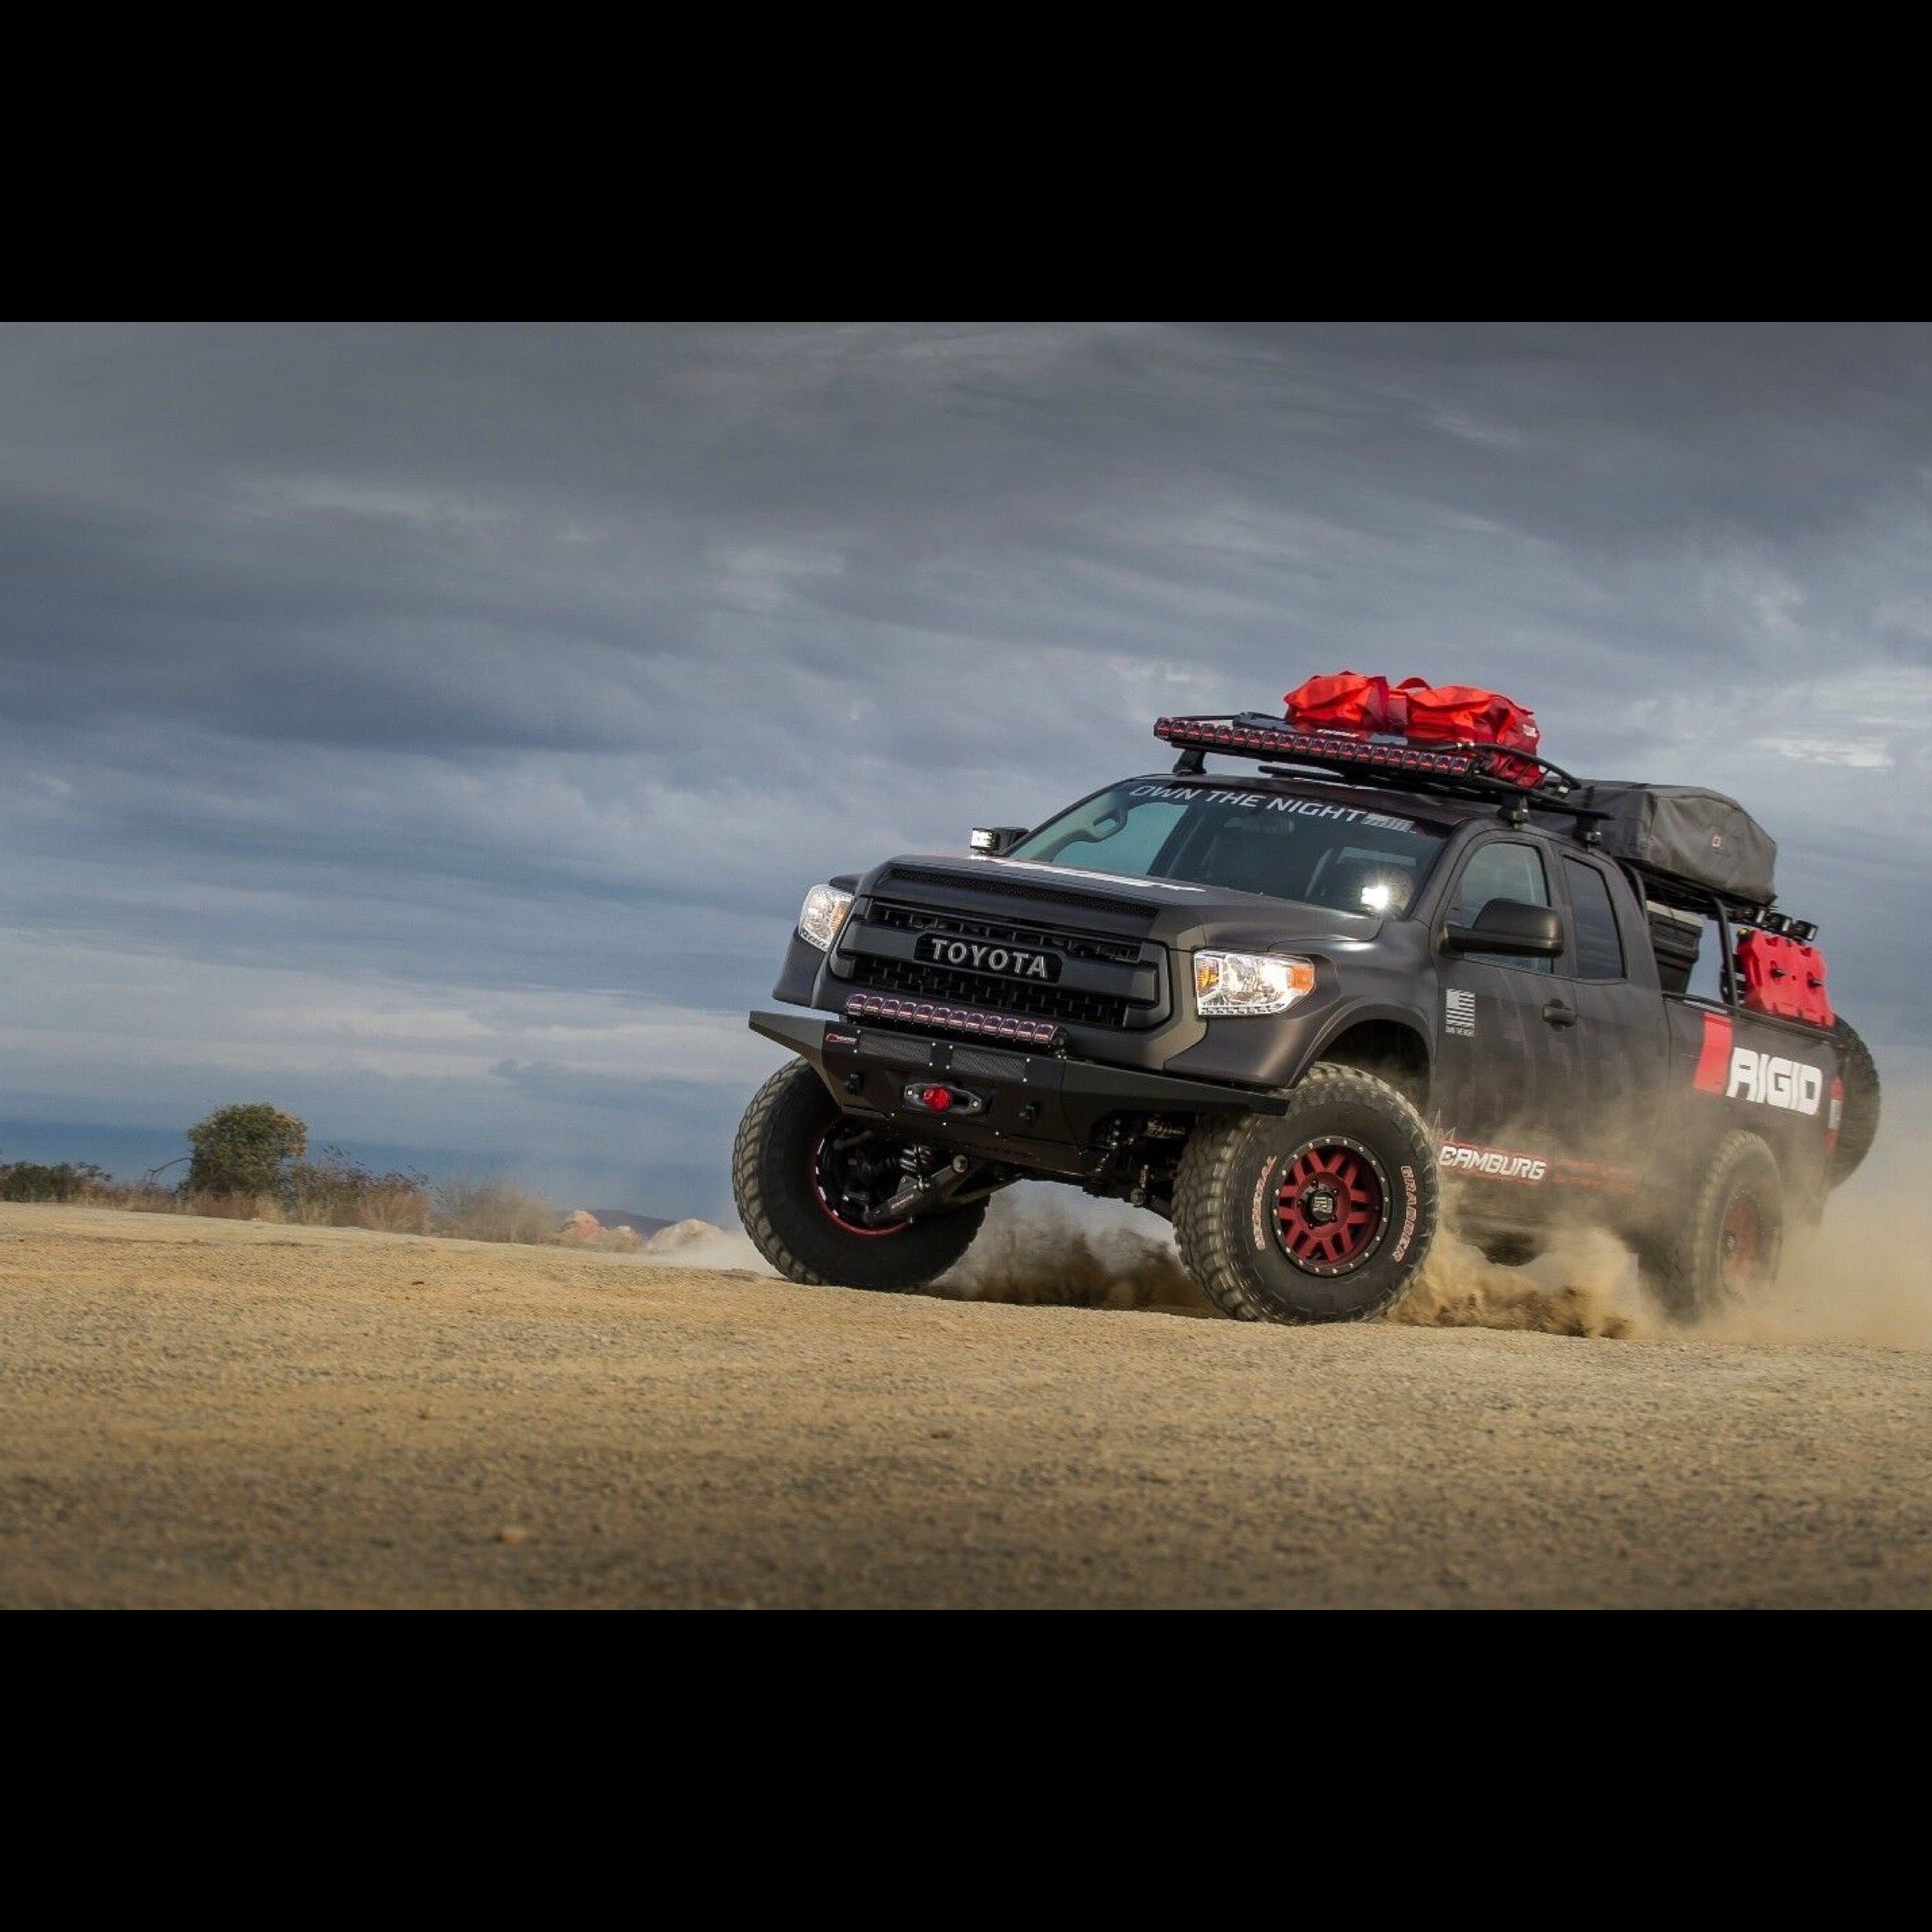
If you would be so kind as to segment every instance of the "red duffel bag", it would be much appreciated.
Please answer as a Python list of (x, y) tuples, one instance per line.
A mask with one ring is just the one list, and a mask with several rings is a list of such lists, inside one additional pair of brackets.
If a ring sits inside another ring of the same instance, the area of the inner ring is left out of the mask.
[(1391, 700), (1402, 702), (1406, 720), (1400, 728), (1405, 735), (1419, 742), (1491, 744), (1534, 753), (1540, 741), (1540, 731), (1532, 711), (1502, 695), (1476, 687), (1459, 686), (1433, 687), (1412, 678), (1389, 693)]
[(1534, 753), (1541, 735), (1533, 712), (1505, 696), (1480, 688), (1460, 686), (1434, 687), (1414, 677), (1392, 687), (1385, 679), (1345, 671), (1310, 679), (1285, 696), (1288, 720), (1298, 729), (1340, 732), (1360, 736), (1380, 733), (1435, 744), (1475, 743)]
[(1344, 671), (1335, 675), (1311, 678), (1284, 697), (1288, 720), (1296, 729), (1346, 732), (1360, 735), (1399, 729), (1389, 719), (1389, 685), (1386, 679)]

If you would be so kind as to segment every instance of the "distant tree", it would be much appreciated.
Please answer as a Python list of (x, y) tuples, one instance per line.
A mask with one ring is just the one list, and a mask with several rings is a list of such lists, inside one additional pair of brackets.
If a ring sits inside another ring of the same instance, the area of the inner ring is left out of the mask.
[(64, 1203), (82, 1199), (108, 1186), (111, 1177), (95, 1163), (44, 1165), (19, 1162), (12, 1164), (0, 1163), (0, 1199), (14, 1202)]
[(236, 1104), (220, 1108), (188, 1131), (192, 1156), (185, 1190), (190, 1194), (267, 1195), (277, 1191), (284, 1162), (300, 1158), (307, 1150), (306, 1124), (266, 1103)]

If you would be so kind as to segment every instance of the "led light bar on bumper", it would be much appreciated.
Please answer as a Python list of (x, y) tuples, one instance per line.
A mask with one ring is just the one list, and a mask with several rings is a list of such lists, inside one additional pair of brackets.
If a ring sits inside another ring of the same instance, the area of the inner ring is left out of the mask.
[(871, 1020), (937, 1031), (964, 1034), (1018, 1046), (1043, 1049), (1056, 1048), (1064, 1042), (1064, 1030), (1052, 1022), (878, 993), (862, 993), (848, 996), (843, 1011), (848, 1021)]

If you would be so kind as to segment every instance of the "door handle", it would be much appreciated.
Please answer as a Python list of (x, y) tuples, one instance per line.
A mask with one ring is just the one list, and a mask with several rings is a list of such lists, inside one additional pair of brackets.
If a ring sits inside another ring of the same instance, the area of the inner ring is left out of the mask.
[(1542, 1008), (1542, 1018), (1548, 1024), (1556, 1027), (1567, 1027), (1576, 1023), (1579, 1017), (1577, 1010), (1560, 999), (1552, 999)]

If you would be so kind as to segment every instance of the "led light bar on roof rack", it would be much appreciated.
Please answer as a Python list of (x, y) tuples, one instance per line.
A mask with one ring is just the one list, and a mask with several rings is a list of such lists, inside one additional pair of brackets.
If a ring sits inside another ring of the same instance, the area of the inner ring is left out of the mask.
[(1203, 752), (1214, 750), (1252, 757), (1272, 757), (1343, 769), (1364, 769), (1389, 774), (1406, 773), (1533, 793), (1546, 787), (1560, 796), (1572, 787), (1569, 775), (1528, 753), (1501, 747), (1461, 745), (1440, 749), (1325, 733), (1305, 732), (1257, 716), (1245, 715), (1232, 718), (1162, 717), (1155, 723), (1155, 736), (1179, 749)]
[(871, 1020), (969, 1035), (1010, 1044), (1044, 1049), (1056, 1048), (1065, 1042), (1063, 1030), (1054, 1022), (997, 1012), (957, 1007), (933, 1001), (860, 992), (848, 996), (843, 1011), (848, 1021)]

